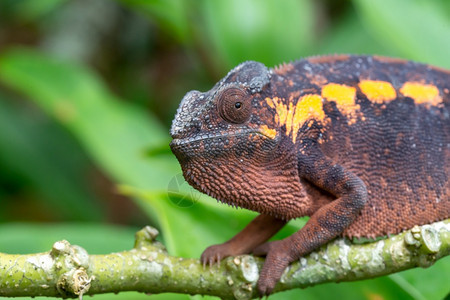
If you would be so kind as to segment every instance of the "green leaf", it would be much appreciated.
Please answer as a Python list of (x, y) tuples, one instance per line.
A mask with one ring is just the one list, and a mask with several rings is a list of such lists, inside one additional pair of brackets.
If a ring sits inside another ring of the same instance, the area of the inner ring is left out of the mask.
[[(168, 184), (171, 178), (179, 172), (179, 166), (174, 156), (165, 151), (160, 151), (164, 144), (168, 149), (169, 134), (167, 130), (161, 126), (154, 116), (124, 101), (120, 101), (110, 93), (96, 75), (80, 65), (59, 61), (29, 50), (17, 49), (0, 55), (0, 80), (12, 88), (26, 95), (46, 112), (70, 130), (79, 141), (93, 160), (116, 182), (147, 190), (159, 195), (166, 193)], [(150, 216), (154, 216), (154, 209), (141, 201), (136, 201)], [(153, 149), (157, 149), (155, 155), (147, 156)], [(164, 214), (168, 206), (160, 212)]]
[(366, 25), (368, 29), (385, 47), (389, 47), (397, 50), (403, 57), (450, 68), (450, 61), (449, 57), (450, 49), (450, 40), (449, 36), (450, 28), (450, 18), (444, 13), (444, 8), (439, 1), (405, 0), (399, 0), (395, 1), (385, 0), (370, 1), (364, 0), (353, 0), (354, 3), (361, 17), (361, 21)]
[(120, 0), (120, 1), (131, 8), (148, 15), (164, 28), (165, 31), (175, 37), (180, 41), (188, 42), (190, 37), (190, 23), (187, 17), (187, 12), (189, 9), (189, 4), (195, 5), (195, 3), (190, 3), (186, 1), (174, 0), (154, 0), (150, 1), (144, 0)]
[[(46, 120), (40, 116), (11, 103), (4, 95), (0, 93), (0, 165), (3, 171), (24, 179), (26, 185), (30, 185), (33, 190), (37, 190), (43, 202), (45, 201), (48, 207), (53, 207), (54, 218), (62, 220), (100, 220), (104, 214), (93, 194), (87, 187), (88, 181), (84, 179), (90, 167), (86, 157), (82, 154), (79, 146), (64, 132), (53, 123)], [(6, 214), (5, 201), (1, 201), (0, 206), (0, 214)], [(22, 218), (28, 218), (25, 214)]]
[(64, 239), (68, 241), (72, 244), (80, 245), (91, 254), (104, 254), (131, 249), (134, 244), (134, 234), (140, 228), (110, 225), (94, 224), (76, 222), (78, 223), (60, 223), (56, 226), (53, 224), (31, 223), (12, 223), (0, 224), (0, 252), (12, 254), (25, 254), (42, 252), (50, 250), (54, 242)]
[(228, 69), (246, 60), (256, 60), (271, 66), (278, 64), (284, 61), (294, 60), (308, 52), (314, 42), (313, 33), (314, 14), (311, 2), (306, 0), (298, 1), (293, 0), (285, 1), (256, 0), (246, 1), (235, 0), (223, 1), (201, 1), (201, 12), (199, 16), (204, 18), (204, 25), (199, 34), (204, 47), (213, 60), (220, 59), (224, 60)]
[(150, 157), (145, 154), (155, 148), (160, 149), (164, 143), (168, 147), (169, 136), (167, 130), (149, 113), (118, 99), (108, 91), (101, 81), (93, 73), (78, 65), (55, 60), (31, 51), (23, 50), (14, 50), (0, 55), (0, 79), (9, 86), (25, 94), (45, 111), (72, 131), (79, 141), (102, 168), (119, 182), (151, 190), (165, 190), (168, 182), (180, 169), (173, 155), (162, 154)]
[(392, 56), (396, 56), (401, 55), (391, 47), (386, 47), (371, 36), (367, 31), (366, 27), (362, 26), (361, 22), (353, 8), (352, 8), (330, 26), (330, 28), (326, 33), (325, 37), (323, 37), (317, 54), (343, 53), (354, 54), (372, 54)]
[(53, 12), (65, 2), (68, 0), (42, 0), (38, 1), (32, 0), (3, 0), (0, 6), (1, 13), (5, 10), (9, 15), (25, 21), (35, 21), (47, 15), (52, 12)]

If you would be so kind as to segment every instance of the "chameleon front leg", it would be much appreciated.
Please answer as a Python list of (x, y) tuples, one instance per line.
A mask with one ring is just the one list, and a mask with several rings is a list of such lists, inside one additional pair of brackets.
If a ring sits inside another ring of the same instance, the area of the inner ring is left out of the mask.
[(327, 191), (336, 196), (336, 200), (318, 209), (311, 217), (304, 227), (291, 236), (283, 240), (266, 243), (256, 248), (253, 253), (257, 255), (267, 255), (265, 263), (261, 271), (258, 283), (258, 288), (260, 295), (266, 295), (270, 294), (287, 266), (292, 262), (309, 253), (337, 237), (354, 221), (368, 199), (366, 187), (361, 179), (341, 166), (328, 161), (322, 156), (320, 157), (308, 158), (306, 163), (300, 164), (299, 169), (301, 177), (306, 179), (313, 184), (322, 189)]
[(201, 261), (205, 267), (207, 263), (211, 266), (213, 263), (218, 262), (224, 258), (229, 256), (233, 256), (250, 253), (256, 247), (265, 242), (283, 227), (286, 223), (286, 221), (272, 217), (272, 216), (261, 214), (253, 220), (240, 232), (230, 240), (222, 244), (214, 245), (207, 248), (201, 255)]

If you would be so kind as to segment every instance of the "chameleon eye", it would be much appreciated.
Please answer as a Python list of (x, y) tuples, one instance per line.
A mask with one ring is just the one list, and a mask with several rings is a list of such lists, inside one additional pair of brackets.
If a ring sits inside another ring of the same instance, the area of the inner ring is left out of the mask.
[(251, 99), (247, 93), (243, 90), (239, 88), (233, 87), (224, 90), (219, 94), (218, 98), (217, 107), (219, 115), (225, 120), (232, 123), (238, 124), (243, 123), (248, 120), (251, 110)]

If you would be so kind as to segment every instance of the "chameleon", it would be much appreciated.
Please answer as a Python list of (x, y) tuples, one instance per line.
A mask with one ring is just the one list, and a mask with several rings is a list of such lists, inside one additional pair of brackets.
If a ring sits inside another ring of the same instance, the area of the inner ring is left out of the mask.
[[(269, 295), (288, 265), (337, 237), (359, 238), (364, 237), (370, 239), (395, 234), (414, 226), (450, 218), (450, 186), (449, 181), (450, 157), (450, 70), (401, 59), (378, 56), (331, 55), (309, 57), (269, 69), (264, 64), (253, 61), (244, 62), (233, 69), (208, 92), (190, 91), (183, 97), (171, 127), (171, 149), (180, 163), (185, 180), (196, 189), (224, 203), (258, 212), (258, 216), (235, 236), (225, 243), (208, 247), (201, 255), (202, 265), (218, 263), (224, 257), (251, 253), (266, 257), (257, 284), (259, 295)], [(290, 220), (304, 216), (310, 217), (303, 228), (285, 239), (266, 242)]]

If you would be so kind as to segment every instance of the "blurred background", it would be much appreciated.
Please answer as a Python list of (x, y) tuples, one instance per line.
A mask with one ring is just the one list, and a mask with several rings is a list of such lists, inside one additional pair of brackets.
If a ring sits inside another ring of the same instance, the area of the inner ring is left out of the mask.
[[(54, 241), (61, 239), (83, 246), (93, 255), (131, 249), (135, 231), (148, 224), (158, 228), (162, 239), (171, 254), (186, 257), (199, 257), (206, 246), (229, 239), (254, 217), (255, 213), (232, 209), (190, 189), (182, 178), (180, 169), (168, 146), (171, 121), (184, 94), (193, 89), (205, 91), (237, 64), (246, 60), (258, 60), (270, 67), (311, 55), (337, 53), (373, 54), (400, 57), (450, 68), (450, 0), (282, 0), (236, 0), (218, 1), (196, 0), (0, 0), (0, 253), (30, 253), (49, 250)], [(272, 299), (320, 299), (332, 296), (347, 299), (441, 299), (449, 293), (450, 260), (447, 256), (428, 269), (416, 269), (380, 278), (352, 283), (326, 284), (311, 288), (276, 294)], [(188, 299), (183, 295), (144, 295), (136, 293), (122, 293), (118, 295), (98, 295), (94, 299)], [(298, 219), (283, 230), (277, 238), (289, 235), (306, 221)]]

